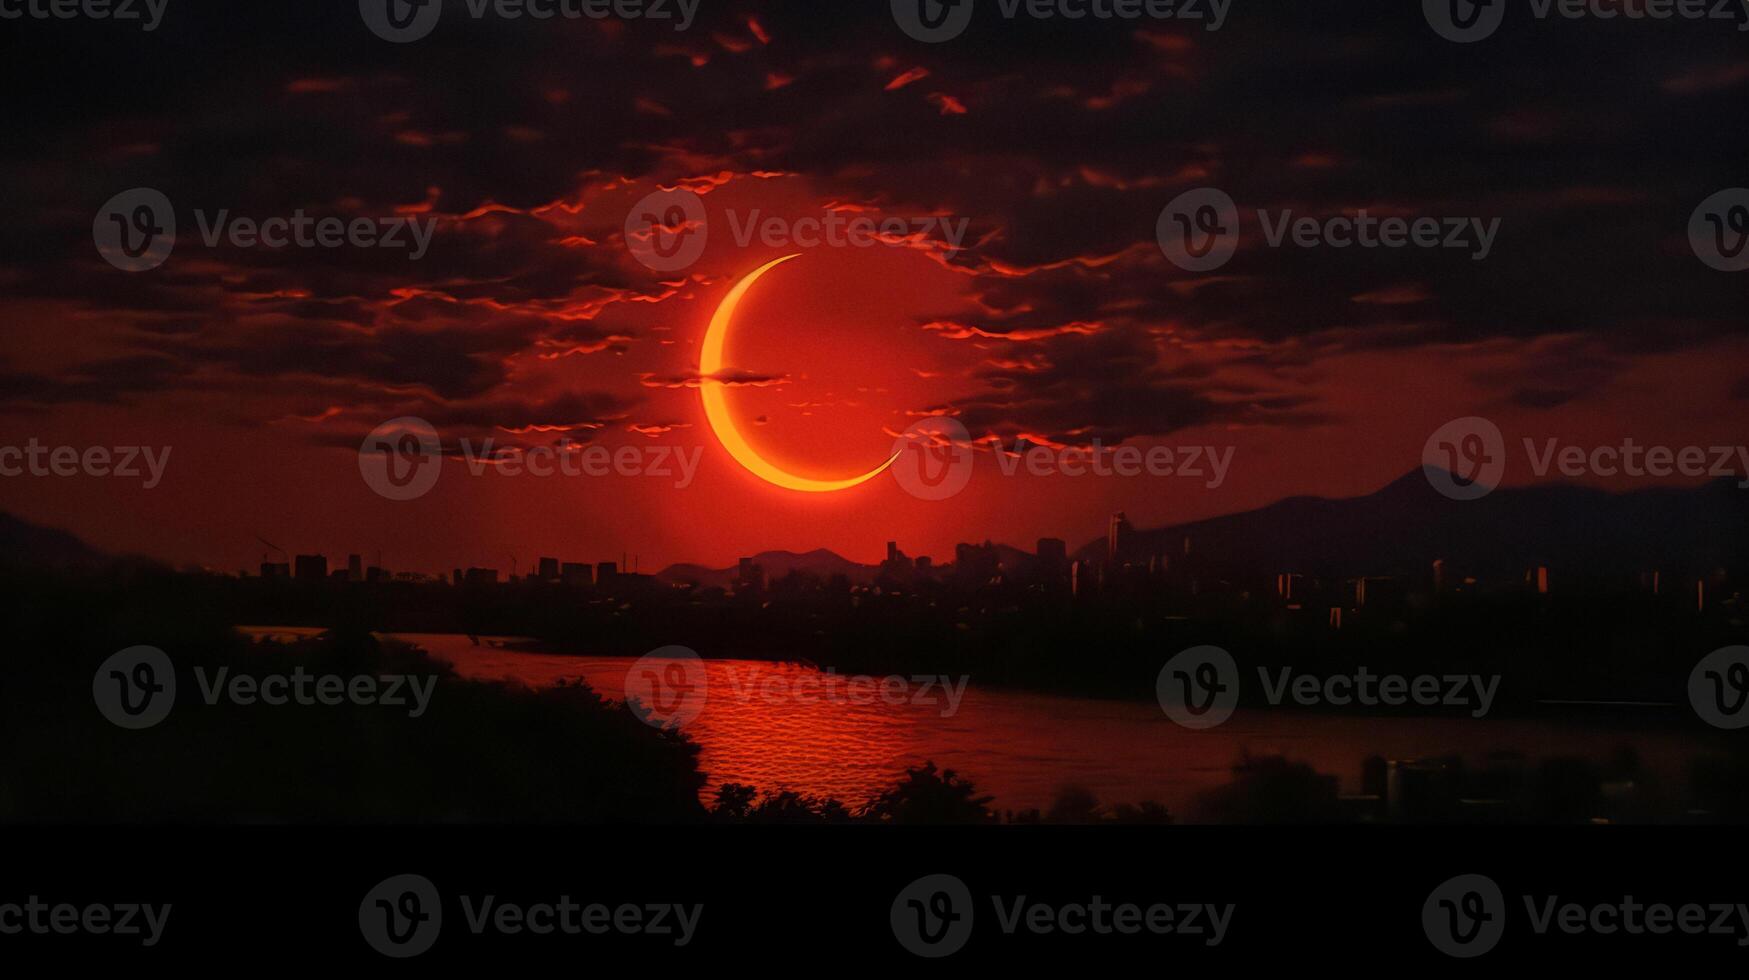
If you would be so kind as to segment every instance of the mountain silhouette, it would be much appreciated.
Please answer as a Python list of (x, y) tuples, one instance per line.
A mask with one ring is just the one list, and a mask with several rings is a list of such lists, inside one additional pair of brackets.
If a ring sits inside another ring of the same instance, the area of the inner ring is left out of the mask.
[(0, 511), (0, 563), (15, 566), (92, 566), (108, 562), (111, 557), (91, 547), (71, 533), (30, 523)]
[[(1135, 533), (1127, 557), (1183, 556), (1187, 538), (1195, 561), (1239, 574), (1400, 575), (1425, 573), (1433, 560), (1443, 559), (1454, 572), (1479, 575), (1519, 574), (1531, 566), (1545, 565), (1577, 574), (1620, 575), (1652, 570), (1701, 572), (1740, 564), (1749, 530), (1749, 494), (1728, 477), (1695, 488), (1655, 488), (1616, 493), (1567, 484), (1497, 489), (1477, 501), (1455, 501), (1439, 493), (1422, 470), (1416, 470), (1368, 496), (1344, 499), (1295, 497), (1252, 511)], [(1101, 539), (1078, 551), (1078, 557), (1102, 559), (1107, 545)]]
[[(843, 573), (853, 582), (864, 583), (872, 580), (878, 571), (877, 567), (854, 562), (826, 549), (818, 549), (802, 554), (785, 551), (767, 551), (751, 557), (761, 567), (768, 581), (780, 579), (794, 570), (824, 578)], [(696, 564), (684, 563), (670, 566), (655, 576), (665, 583), (688, 583), (706, 587), (726, 587), (732, 584), (738, 572), (738, 567), (715, 569)]]
[[(1332, 576), (1420, 575), (1438, 558), (1455, 574), (1499, 577), (1542, 564), (1572, 574), (1620, 575), (1651, 571), (1700, 573), (1743, 565), (1749, 549), (1749, 493), (1730, 476), (1693, 488), (1653, 488), (1617, 493), (1567, 484), (1497, 489), (1479, 500), (1459, 501), (1442, 496), (1419, 468), (1370, 495), (1352, 498), (1291, 497), (1252, 511), (1134, 532), (1125, 557), (1141, 561), (1157, 554), (1179, 562), (1187, 551), (1199, 566), (1229, 574), (1266, 577), (1285, 572)], [(0, 511), (0, 564), (12, 566), (95, 567), (125, 560), (93, 548), (72, 533), (36, 525)], [(858, 585), (874, 581), (880, 567), (858, 563), (823, 548), (807, 552), (768, 551), (752, 556), (770, 582), (796, 571), (824, 578), (841, 573)], [(726, 588), (739, 570), (684, 563), (670, 566), (655, 576), (663, 582)], [(1021, 548), (995, 546), (1004, 567), (1018, 567), (1032, 556)], [(1102, 537), (1074, 552), (1076, 558), (1103, 560), (1107, 545)]]

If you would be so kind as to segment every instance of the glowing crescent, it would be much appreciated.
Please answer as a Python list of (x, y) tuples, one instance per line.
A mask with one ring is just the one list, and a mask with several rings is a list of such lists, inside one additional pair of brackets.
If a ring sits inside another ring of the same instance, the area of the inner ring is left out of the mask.
[(704, 338), (700, 357), (701, 393), (707, 421), (722, 445), (735, 460), (756, 476), (779, 487), (800, 492), (825, 493), (849, 489), (871, 480), (887, 469), (899, 457), (896, 453), (876, 468), (861, 475), (841, 480), (814, 480), (789, 473), (760, 457), (736, 427), (727, 404), (727, 384), (715, 377), (724, 369), (725, 344), (738, 305), (753, 284), (773, 268), (800, 255), (790, 255), (772, 261), (750, 273), (732, 288), (715, 311)]

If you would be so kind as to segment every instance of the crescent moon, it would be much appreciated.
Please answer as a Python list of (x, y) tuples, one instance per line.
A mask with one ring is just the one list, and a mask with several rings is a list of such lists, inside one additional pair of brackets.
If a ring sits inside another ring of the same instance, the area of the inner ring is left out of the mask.
[(736, 427), (727, 403), (728, 384), (714, 377), (724, 370), (724, 350), (737, 307), (754, 283), (775, 267), (800, 256), (796, 254), (776, 259), (748, 274), (729, 291), (713, 315), (703, 341), (700, 358), (701, 396), (708, 423), (722, 445), (737, 462), (753, 474), (770, 483), (788, 490), (811, 493), (829, 493), (853, 488), (876, 477), (898, 459), (898, 452), (869, 472), (842, 480), (816, 480), (789, 473), (759, 455)]

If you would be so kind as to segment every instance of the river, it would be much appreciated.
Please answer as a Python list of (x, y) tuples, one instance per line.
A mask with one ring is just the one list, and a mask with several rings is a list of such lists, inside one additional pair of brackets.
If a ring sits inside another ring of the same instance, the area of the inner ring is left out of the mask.
[[(956, 702), (941, 686), (911, 684), (879, 696), (869, 684), (854, 698), (841, 682), (837, 696), (822, 694), (831, 678), (809, 666), (714, 659), (703, 663), (708, 693), (700, 712), (681, 726), (702, 748), (700, 764), (708, 779), (707, 797), (726, 781), (832, 797), (856, 807), (894, 782), (906, 768), (930, 761), (971, 778), (997, 809), (1047, 809), (1065, 787), (1085, 788), (1105, 803), (1159, 802), (1178, 814), (1192, 809), (1199, 793), (1230, 781), (1232, 764), (1243, 756), (1283, 755), (1339, 778), (1344, 793), (1359, 793), (1363, 759), (1374, 754), (1397, 760), (1455, 755), (1477, 765), (1496, 753), (1515, 753), (1533, 762), (1559, 756), (1604, 761), (1626, 747), (1638, 755), (1641, 768), (1672, 789), (1679, 788), (1691, 758), (1719, 743), (1705, 734), (1670, 724), (1636, 725), (1634, 714), (1603, 722), (1453, 716), (1351, 715), (1290, 710), (1240, 711), (1218, 728), (1196, 732), (1176, 726), (1153, 702), (1100, 700), (966, 685)], [(474, 645), (462, 635), (403, 635), (472, 679), (516, 681), (536, 688), (579, 679), (611, 700), (624, 700), (633, 658), (556, 655)]]

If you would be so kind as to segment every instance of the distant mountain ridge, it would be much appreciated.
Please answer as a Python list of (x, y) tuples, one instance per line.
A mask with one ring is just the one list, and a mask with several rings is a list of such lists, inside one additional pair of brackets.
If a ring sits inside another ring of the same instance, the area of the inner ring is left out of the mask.
[(0, 561), (10, 565), (88, 566), (108, 561), (111, 557), (91, 547), (78, 537), (65, 531), (32, 524), (0, 511)]
[[(1186, 537), (1199, 561), (1243, 573), (1292, 572), (1345, 575), (1392, 575), (1424, 572), (1435, 559), (1444, 559), (1453, 570), (1474, 574), (1514, 574), (1536, 564), (1604, 575), (1741, 566), (1749, 540), (1749, 494), (1728, 477), (1694, 488), (1656, 488), (1616, 493), (1568, 484), (1497, 489), (1477, 501), (1452, 500), (1439, 493), (1422, 470), (1416, 470), (1368, 496), (1340, 499), (1293, 497), (1252, 511), (1133, 533), (1130, 555), (1182, 555)], [(1107, 545), (1103, 539), (1079, 549), (1077, 557), (1103, 558)]]
[[(768, 581), (784, 577), (795, 570), (825, 578), (835, 574), (844, 574), (853, 582), (864, 583), (873, 579), (878, 572), (878, 567), (854, 562), (826, 549), (817, 549), (802, 554), (786, 551), (768, 551), (752, 556), (752, 560), (761, 567)], [(682, 563), (669, 566), (656, 575), (659, 580), (672, 584), (692, 583), (706, 588), (731, 586), (738, 573), (738, 567), (716, 569), (694, 563)]]
[[(1192, 554), (1204, 566), (1242, 574), (1399, 575), (1424, 573), (1433, 560), (1442, 558), (1455, 573), (1483, 575), (1519, 574), (1532, 565), (1616, 575), (1645, 571), (1696, 572), (1743, 567), (1749, 557), (1749, 493), (1729, 476), (1695, 488), (1656, 488), (1617, 493), (1566, 484), (1498, 489), (1476, 501), (1457, 501), (1441, 495), (1419, 468), (1370, 495), (1350, 498), (1291, 497), (1255, 510), (1132, 533), (1129, 557), (1180, 556), (1188, 537)], [(128, 560), (103, 553), (67, 531), (39, 526), (0, 511), (0, 564), (88, 567)], [(767, 551), (751, 556), (771, 581), (797, 571), (825, 578), (841, 573), (859, 585), (874, 581), (880, 566), (858, 563), (824, 548), (807, 552)], [(662, 582), (725, 588), (733, 583), (738, 570), (682, 562), (656, 575)], [(1103, 561), (1107, 544), (1102, 537), (1075, 551), (1073, 557)], [(994, 546), (1004, 564), (1024, 560), (1031, 552), (1005, 545)]]
[[(1439, 558), (1455, 573), (1497, 576), (1516, 575), (1537, 564), (1579, 572), (1618, 575), (1657, 570), (1673, 573), (1742, 566), (1749, 557), (1749, 493), (1727, 477), (1696, 488), (1656, 488), (1616, 493), (1568, 484), (1497, 489), (1481, 499), (1463, 502), (1442, 496), (1419, 468), (1371, 494), (1351, 498), (1293, 497), (1250, 511), (1133, 532), (1130, 557), (1182, 556), (1186, 537), (1198, 563), (1237, 574), (1270, 576), (1285, 571), (1324, 575), (1419, 575)], [(871, 582), (880, 570), (822, 549), (802, 554), (769, 551), (753, 557), (770, 580), (797, 570), (824, 577), (841, 572), (855, 582)], [(737, 571), (681, 563), (658, 574), (664, 582), (730, 586)], [(1107, 550), (1102, 537), (1074, 551), (1074, 557), (1102, 562)], [(1005, 564), (1031, 555), (1022, 549), (996, 545)]]

